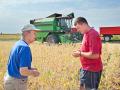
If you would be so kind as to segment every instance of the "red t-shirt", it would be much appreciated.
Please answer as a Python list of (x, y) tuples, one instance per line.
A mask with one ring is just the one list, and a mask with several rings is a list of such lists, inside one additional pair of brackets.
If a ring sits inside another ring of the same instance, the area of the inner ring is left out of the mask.
[[(98, 33), (98, 32), (93, 29), (89, 30), (88, 32), (84, 34), (82, 44), (80, 50), (80, 51), (85, 52), (91, 52), (95, 54), (101, 54), (102, 44), (101, 39)], [(84, 57), (80, 57), (81, 65), (82, 65), (82, 69), (94, 72), (98, 72), (102, 70), (103, 66), (102, 64), (101, 57), (100, 57), (97, 59), (89, 59)]]

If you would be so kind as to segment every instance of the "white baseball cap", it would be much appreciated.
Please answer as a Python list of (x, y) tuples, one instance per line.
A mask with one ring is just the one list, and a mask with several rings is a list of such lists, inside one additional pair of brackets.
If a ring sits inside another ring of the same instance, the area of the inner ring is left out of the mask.
[(37, 31), (37, 32), (41, 30), (39, 29), (37, 29), (34, 25), (30, 24), (28, 24), (24, 26), (21, 30), (22, 32), (27, 31), (33, 31), (31, 30), (36, 31)]

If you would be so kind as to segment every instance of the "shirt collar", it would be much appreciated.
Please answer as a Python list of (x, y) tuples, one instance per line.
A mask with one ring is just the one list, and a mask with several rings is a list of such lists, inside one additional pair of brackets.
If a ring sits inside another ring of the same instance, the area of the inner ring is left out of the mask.
[(88, 34), (90, 32), (92, 32), (90, 31), (94, 29), (93, 28), (89, 28), (91, 29), (84, 34)]
[(28, 45), (29, 46), (27, 42), (25, 40), (21, 39), (21, 41), (22, 41)]

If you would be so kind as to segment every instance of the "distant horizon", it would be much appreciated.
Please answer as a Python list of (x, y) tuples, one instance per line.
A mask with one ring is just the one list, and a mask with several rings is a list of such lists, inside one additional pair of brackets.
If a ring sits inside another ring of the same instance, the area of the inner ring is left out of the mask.
[[(0, 32), (0, 35), (5, 34), (12, 34), (10, 35), (15, 34), (21, 34), (23, 32), (20, 32), (16, 33), (18, 32), (14, 33), (6, 33)], [(120, 27), (120, 26), (101, 26), (104, 27)], [(93, 27), (95, 30), (99, 32), (99, 30), (97, 30), (101, 28), (100, 27), (97, 29)]]

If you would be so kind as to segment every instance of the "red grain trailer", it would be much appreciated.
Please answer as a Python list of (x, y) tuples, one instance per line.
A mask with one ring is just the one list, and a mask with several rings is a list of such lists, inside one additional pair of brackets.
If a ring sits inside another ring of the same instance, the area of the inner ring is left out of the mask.
[(117, 27), (100, 27), (100, 35), (102, 35), (104, 39), (104, 41), (110, 41), (114, 34), (115, 35), (120, 35), (120, 26), (115, 26)]

